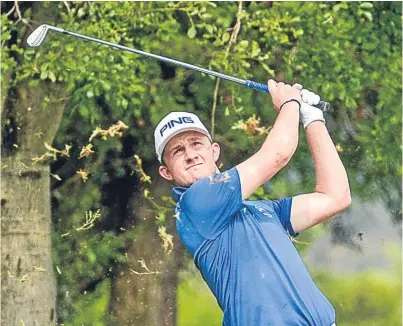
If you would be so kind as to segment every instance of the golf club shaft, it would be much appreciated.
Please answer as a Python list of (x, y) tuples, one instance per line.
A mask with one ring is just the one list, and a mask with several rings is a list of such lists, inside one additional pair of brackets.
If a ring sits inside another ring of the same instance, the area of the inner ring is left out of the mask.
[[(180, 66), (185, 68), (194, 70), (223, 79), (238, 83), (246, 86), (250, 88), (269, 93), (268, 85), (255, 82), (250, 80), (246, 80), (234, 77), (214, 71), (203, 68), (176, 60), (135, 49), (91, 37), (72, 32), (59, 28), (51, 26), (48, 26), (50, 30), (73, 36), (89, 41), (91, 41), (105, 45), (115, 48), (127, 51), (162, 61)], [(326, 112), (330, 106), (327, 102), (320, 101), (320, 103), (314, 106)]]

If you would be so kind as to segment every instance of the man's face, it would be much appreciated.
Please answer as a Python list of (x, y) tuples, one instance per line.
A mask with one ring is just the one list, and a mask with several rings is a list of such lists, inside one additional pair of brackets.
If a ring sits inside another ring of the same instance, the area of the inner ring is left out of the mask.
[(192, 184), (197, 180), (212, 175), (218, 171), (215, 163), (218, 159), (220, 151), (220, 146), (216, 143), (212, 144), (207, 136), (195, 131), (190, 131), (181, 133), (170, 140), (166, 146), (164, 151), (163, 158), (165, 165), (161, 166), (159, 170), (161, 176), (166, 179), (175, 181), (175, 183), (181, 186), (188, 186)]

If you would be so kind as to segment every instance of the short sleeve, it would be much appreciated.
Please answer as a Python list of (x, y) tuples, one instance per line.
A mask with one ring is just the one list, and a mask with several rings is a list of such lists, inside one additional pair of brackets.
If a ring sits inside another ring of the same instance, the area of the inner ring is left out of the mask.
[(228, 225), (233, 215), (242, 208), (242, 198), (240, 180), (238, 172), (235, 167), (225, 172), (216, 174), (215, 176), (199, 180), (192, 185), (183, 195), (179, 204), (182, 212), (186, 215), (202, 236), (208, 239), (213, 239), (219, 235)]
[(283, 227), (290, 236), (294, 237), (298, 236), (298, 233), (295, 233), (292, 226), (291, 221), (291, 214), (292, 198), (290, 197), (288, 198), (284, 198), (279, 200), (275, 200), (271, 201), (273, 209), (276, 212)]

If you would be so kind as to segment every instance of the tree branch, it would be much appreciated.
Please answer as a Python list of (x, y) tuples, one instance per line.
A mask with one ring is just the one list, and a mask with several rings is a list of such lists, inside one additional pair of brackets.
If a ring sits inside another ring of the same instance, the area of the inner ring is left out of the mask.
[(18, 3), (18, 1), (14, 1), (14, 6), (16, 10), (18, 18), (18, 20), (14, 23), (16, 24), (20, 21), (22, 21), (22, 18)]
[[(230, 48), (231, 50), (232, 45), (236, 43), (237, 37), (241, 27), (242, 1), (239, 1), (238, 6), (238, 10), (236, 16), (237, 16), (237, 20), (232, 30), (231, 36), (225, 53), (225, 60), (226, 60), (229, 54)], [(215, 114), (216, 110), (218, 93), (220, 82), (220, 78), (217, 78), (214, 92), (213, 103), (211, 121), (211, 134), (212, 138), (214, 138), (215, 128)]]

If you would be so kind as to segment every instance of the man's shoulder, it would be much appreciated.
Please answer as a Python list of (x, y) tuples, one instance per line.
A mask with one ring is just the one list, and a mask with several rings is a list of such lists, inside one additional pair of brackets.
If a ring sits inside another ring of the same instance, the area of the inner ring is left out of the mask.
[(226, 217), (233, 214), (242, 204), (241, 188), (238, 174), (235, 167), (229, 170), (221, 173), (217, 173), (212, 176), (198, 180), (187, 189), (180, 197), (179, 202), (178, 200), (180, 210), (190, 216), (201, 216), (210, 217), (220, 215)]
[(199, 199), (203, 197), (207, 197), (212, 194), (216, 192), (218, 187), (215, 187), (215, 185), (219, 185), (228, 184), (235, 178), (239, 178), (238, 172), (235, 167), (230, 169), (223, 172), (215, 173), (215, 174), (198, 180), (191, 185), (183, 194), (180, 199), (187, 198), (195, 196), (194, 200), (195, 199)]

